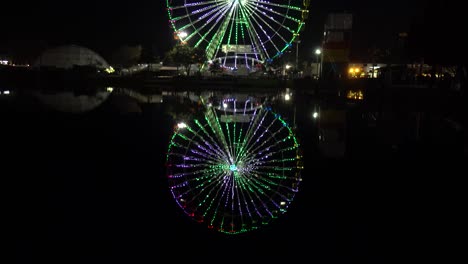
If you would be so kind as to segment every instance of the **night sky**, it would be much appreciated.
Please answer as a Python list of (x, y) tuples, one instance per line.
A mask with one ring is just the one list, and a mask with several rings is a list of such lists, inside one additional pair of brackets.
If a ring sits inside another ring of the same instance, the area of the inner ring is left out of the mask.
[[(62, 44), (81, 44), (95, 50), (104, 56), (118, 46), (140, 44), (144, 47), (151, 47), (157, 55), (162, 55), (174, 44), (165, 11), (166, 0), (117, 2), (113, 1), (59, 1), (47, 0), (34, 2), (18, 1), (2, 4), (3, 21), (10, 21), (1, 25), (0, 51), (6, 52), (20, 49), (29, 50)], [(438, 47), (463, 47), (459, 43), (449, 44), (446, 38), (461, 39), (461, 32), (458, 32), (457, 25), (461, 25), (461, 10), (446, 1), (411, 1), (397, 0), (385, 2), (365, 0), (359, 1), (329, 0), (325, 1), (312, 1), (309, 19), (306, 23), (306, 29), (301, 36), (302, 42), (301, 53), (312, 58), (312, 51), (320, 42), (325, 17), (327, 13), (347, 11), (354, 14), (353, 37), (353, 47), (358, 55), (365, 53), (371, 46), (386, 47), (392, 44), (399, 32), (408, 32), (415, 28), (419, 29), (417, 45), (423, 42), (429, 51)]]

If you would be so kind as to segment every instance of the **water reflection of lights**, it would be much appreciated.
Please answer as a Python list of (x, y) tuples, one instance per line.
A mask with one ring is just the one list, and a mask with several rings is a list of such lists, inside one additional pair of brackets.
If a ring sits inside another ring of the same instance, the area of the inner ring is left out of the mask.
[(83, 93), (73, 90), (62, 90), (56, 91), (54, 92), (46, 93), (42, 91), (34, 91), (30, 94), (39, 99), (40, 102), (48, 107), (58, 111), (72, 113), (81, 113), (93, 110), (107, 100), (110, 94), (107, 89), (96, 89), (93, 93), (87, 94)]
[(290, 101), (293, 94), (294, 93), (292, 93), (290, 88), (286, 88), (284, 95), (284, 100), (286, 101)]
[(346, 95), (347, 99), (358, 100), (362, 100), (364, 99), (364, 95), (362, 91), (360, 90), (349, 90)]
[[(284, 213), (292, 201), (301, 180), (300, 173), (303, 168), (301, 151), (293, 130), (281, 114), (273, 111), (269, 101), (259, 105), (256, 97), (238, 97), (230, 94), (218, 97), (199, 98), (204, 108), (193, 117), (177, 124), (167, 151), (167, 175), (173, 197), (184, 212), (197, 221), (207, 223), (209, 229), (215, 228), (222, 232), (228, 228), (234, 232), (248, 232), (251, 225), (257, 230), (257, 223), (266, 223)], [(245, 208), (254, 208), (260, 204), (263, 210), (253, 214), (245, 214)], [(211, 210), (213, 204), (219, 205), (215, 211)], [(262, 188), (254, 188), (260, 183)], [(205, 201), (197, 200), (200, 196)], [(221, 219), (217, 215), (224, 215)], [(223, 192), (227, 194), (217, 195)]]

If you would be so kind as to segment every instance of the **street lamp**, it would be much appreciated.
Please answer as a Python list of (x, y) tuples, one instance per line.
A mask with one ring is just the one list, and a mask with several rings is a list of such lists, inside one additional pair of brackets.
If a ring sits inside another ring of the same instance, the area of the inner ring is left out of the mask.
[(317, 68), (317, 74), (318, 78), (322, 77), (320, 76), (321, 68), (321, 61), (319, 59), (322, 52), (321, 49), (317, 48), (315, 51), (316, 56)]
[(184, 31), (179, 31), (181, 32), (177, 32), (179, 33), (177, 34), (181, 42), (184, 42), (184, 40), (188, 35), (188, 33)]
[(296, 40), (296, 45), (297, 43), (296, 48), (296, 70), (300, 69), (299, 68), (299, 45), (301, 42), (301, 40), (297, 39)]

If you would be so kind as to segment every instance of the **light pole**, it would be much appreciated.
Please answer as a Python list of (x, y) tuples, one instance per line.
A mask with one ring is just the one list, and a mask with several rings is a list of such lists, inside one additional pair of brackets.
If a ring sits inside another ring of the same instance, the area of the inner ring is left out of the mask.
[(299, 67), (299, 45), (301, 42), (298, 38), (296, 41), (297, 46), (296, 44), (296, 71), (298, 71)]
[(321, 63), (320, 56), (322, 52), (320, 48), (317, 48), (315, 51), (316, 56), (317, 70), (317, 77), (320, 78), (321, 76), (320, 77), (321, 67)]

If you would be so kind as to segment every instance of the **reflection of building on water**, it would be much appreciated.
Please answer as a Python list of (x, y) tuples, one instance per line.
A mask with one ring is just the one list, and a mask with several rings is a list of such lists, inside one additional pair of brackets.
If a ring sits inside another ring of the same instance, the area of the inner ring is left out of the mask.
[[(421, 97), (425, 91), (419, 88), (394, 90), (391, 97), (380, 97), (372, 90), (361, 89), (361, 82), (341, 90), (341, 96), (336, 89), (333, 93), (323, 92), (315, 93), (292, 89), (288, 89), (253, 92), (230, 92), (219, 90), (186, 90), (174, 89), (160, 90), (142, 89), (138, 90), (122, 87), (104, 87), (92, 90), (78, 91), (71, 89), (54, 90), (49, 89), (35, 90), (31, 89), (17, 90), (10, 90), (0, 86), (0, 100), (16, 107), (15, 101), (27, 95), (31, 95), (39, 100), (33, 100), (59, 112), (82, 113), (92, 111), (101, 105), (112, 112), (127, 113), (142, 113), (145, 109), (153, 107), (168, 115), (174, 116), (176, 120), (186, 120), (209, 105), (222, 112), (235, 108), (238, 114), (265, 104), (274, 108), (295, 131), (302, 131), (303, 139), (312, 141), (317, 147), (323, 157), (333, 159), (351, 157), (372, 156), (375, 151), (385, 154), (403, 152), (404, 148), (415, 147), (420, 142), (432, 136), (430, 126), (442, 125), (445, 130), (440, 132), (451, 136), (437, 138), (437, 143), (444, 147), (445, 142), (455, 142), (457, 136), (462, 130), (455, 111), (442, 117), (431, 113), (434, 106), (449, 110), (457, 104), (449, 104), (450, 99), (436, 93)], [(222, 122), (246, 122), (249, 117), (232, 117), (232, 111), (220, 116)], [(378, 101), (382, 98), (386, 99), (391, 98), (400, 109), (398, 113), (388, 107), (388, 101)], [(27, 107), (33, 109), (39, 105), (29, 103)]]
[(128, 96), (135, 99), (140, 103), (163, 103), (163, 95), (159, 93), (155, 94), (154, 93), (148, 94), (144, 94), (139, 92), (132, 89), (122, 88), (114, 88), (113, 91), (117, 94), (127, 95)]
[(363, 90), (348, 90), (346, 96), (347, 99), (358, 100), (362, 100), (364, 99), (364, 95), (362, 91)]
[[(181, 92), (165, 91), (153, 93), (145, 93), (132, 89), (120, 87), (105, 87), (101, 88), (95, 88), (85, 93), (81, 93), (77, 90), (71, 89), (56, 90), (50, 91), (31, 91), (28, 93), (39, 99), (45, 105), (59, 111), (75, 113), (90, 111), (106, 101), (112, 92), (114, 99), (126, 97), (138, 104), (161, 104), (167, 101), (169, 103), (174, 102), (174, 98), (180, 104), (184, 104), (188, 101), (194, 104), (201, 104), (203, 99), (208, 104), (221, 108), (226, 105), (244, 108), (247, 107), (250, 109), (258, 106), (268, 100), (275, 100), (275, 94), (263, 93), (227, 93), (220, 91), (213, 91), (193, 92), (187, 91)], [(8, 95), (10, 91), (5, 91), (4, 94)], [(236, 97), (236, 102), (231, 99)]]
[(329, 158), (340, 158), (344, 157), (346, 149), (346, 124), (347, 118), (345, 110), (328, 109), (320, 111), (319, 122), (319, 129), (320, 127), (318, 145), (322, 155)]
[(89, 111), (94, 109), (100, 105), (107, 100), (110, 94), (107, 90), (102, 89), (98, 91), (94, 94), (77, 94), (72, 91), (64, 91), (52, 93), (46, 93), (38, 91), (32, 92), (32, 95), (39, 99), (41, 103), (55, 110), (63, 112), (76, 113), (80, 113)]
[(187, 99), (193, 102), (200, 102), (201, 98), (204, 98), (205, 102), (214, 104), (218, 106), (222, 106), (223, 101), (232, 98), (236, 98), (237, 102), (244, 102), (248, 100), (255, 103), (260, 103), (268, 98), (275, 98), (277, 92), (272, 92), (268, 93), (266, 92), (262, 93), (250, 92), (251, 93), (244, 92), (228, 93), (224, 91), (214, 91), (216, 90), (196, 92), (192, 91), (186, 91), (176, 92), (165, 90), (167, 91), (162, 91), (161, 95), (163, 98), (168, 97), (174, 97), (179, 98), (182, 100)]

